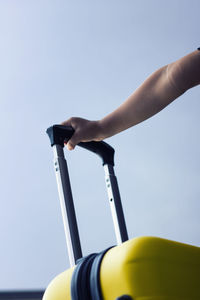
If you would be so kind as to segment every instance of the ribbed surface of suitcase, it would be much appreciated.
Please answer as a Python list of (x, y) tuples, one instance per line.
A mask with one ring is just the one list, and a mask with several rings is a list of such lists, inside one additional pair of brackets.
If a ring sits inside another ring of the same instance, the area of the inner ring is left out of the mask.
[[(200, 248), (193, 246), (155, 237), (137, 237), (109, 250), (105, 255), (102, 262), (100, 272), (100, 279), (102, 294), (104, 300), (114, 300), (123, 295), (130, 295), (133, 299), (142, 300), (196, 300), (200, 299)], [(71, 300), (70, 291), (71, 280), (73, 269), (69, 269), (59, 275), (51, 282), (44, 295), (43, 300)]]

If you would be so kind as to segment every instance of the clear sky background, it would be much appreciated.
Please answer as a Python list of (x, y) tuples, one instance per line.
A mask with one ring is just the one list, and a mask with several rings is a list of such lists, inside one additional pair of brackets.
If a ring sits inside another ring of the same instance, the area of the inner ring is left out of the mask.
[[(196, 49), (200, 44), (199, 14), (200, 4), (199, 0), (127, 0), (123, 1), (115, 0), (74, 0), (28, 0), (0, 0), (0, 94), (1, 170), (0, 174), (1, 192), (0, 227), (0, 289), (14, 289), (45, 288), (50, 280), (69, 266), (53, 164), (53, 154), (45, 131), (50, 125), (58, 123), (72, 116), (79, 116), (91, 119), (100, 119), (118, 106), (156, 69), (177, 59)], [(200, 144), (199, 139), (200, 117), (200, 87), (196, 87), (186, 93), (157, 115), (137, 126), (107, 140), (116, 149), (115, 168), (118, 179), (130, 238), (143, 235), (152, 235), (200, 246), (199, 212), (200, 208)], [(115, 243), (108, 201), (104, 183), (104, 172), (99, 158), (79, 148), (72, 152), (66, 151), (84, 254), (101, 250)]]

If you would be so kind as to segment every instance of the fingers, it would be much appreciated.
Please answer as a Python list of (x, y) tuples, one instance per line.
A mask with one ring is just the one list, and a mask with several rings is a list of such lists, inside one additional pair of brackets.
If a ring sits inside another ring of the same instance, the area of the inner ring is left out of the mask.
[(61, 125), (66, 126), (72, 126), (72, 118), (69, 119), (61, 123)]
[(78, 143), (81, 142), (88, 142), (94, 140), (98, 141), (102, 140), (102, 136), (100, 134), (101, 126), (100, 126), (98, 121), (91, 121), (86, 119), (75, 117), (73, 117), (61, 123), (63, 125), (67, 126), (71, 126), (74, 130), (75, 131), (73, 135), (69, 141), (64, 144), (66, 145), (68, 150), (73, 150)]
[(67, 149), (71, 151), (72, 150), (74, 150), (75, 146), (70, 140), (65, 144), (67, 148)]
[(68, 150), (73, 150), (77, 144), (81, 141), (81, 139), (79, 135), (80, 127), (81, 126), (80, 122), (80, 118), (73, 117), (61, 123), (61, 125), (67, 126), (71, 126), (75, 131), (73, 135), (70, 140), (65, 143), (65, 147), (66, 145)]
[(79, 139), (77, 134), (76, 131), (75, 132), (71, 138), (65, 145), (66, 145), (68, 150), (73, 150), (75, 147), (80, 141), (80, 139)]

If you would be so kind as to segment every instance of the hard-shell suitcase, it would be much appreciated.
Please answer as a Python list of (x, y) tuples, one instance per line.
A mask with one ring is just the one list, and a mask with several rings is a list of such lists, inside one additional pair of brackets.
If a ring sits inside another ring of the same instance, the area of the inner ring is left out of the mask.
[(60, 199), (65, 231), (71, 268), (54, 278), (47, 288), (44, 295), (43, 300), (112, 300), (120, 299), (155, 300), (200, 300), (200, 248), (193, 246), (155, 237), (139, 237), (128, 240), (127, 232), (118, 187), (113, 167), (114, 165), (114, 149), (104, 142), (81, 143), (78, 145), (98, 154), (102, 158), (106, 176), (106, 182), (115, 230), (118, 245), (105, 250), (97, 254), (92, 254), (82, 258), (82, 254), (74, 208), (68, 172), (63, 150), (64, 141), (70, 138), (73, 133), (73, 129), (69, 127), (55, 125), (46, 130), (49, 136), (54, 150), (55, 161), (54, 162)]

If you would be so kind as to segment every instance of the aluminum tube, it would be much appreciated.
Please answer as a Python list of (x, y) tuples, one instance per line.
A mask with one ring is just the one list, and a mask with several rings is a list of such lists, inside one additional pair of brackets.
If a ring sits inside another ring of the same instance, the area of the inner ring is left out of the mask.
[(82, 253), (79, 235), (74, 206), (71, 188), (68, 170), (66, 161), (64, 155), (63, 147), (59, 145), (53, 145), (54, 159), (54, 164), (56, 176), (59, 195), (61, 209), (66, 239), (70, 264), (71, 267), (75, 265), (77, 259), (82, 258)]
[(117, 179), (115, 175), (113, 166), (108, 164), (104, 165), (104, 167), (106, 184), (109, 200), (114, 227), (117, 243), (118, 245), (127, 240), (128, 240), (128, 235), (122, 206), (121, 199), (118, 186)]

